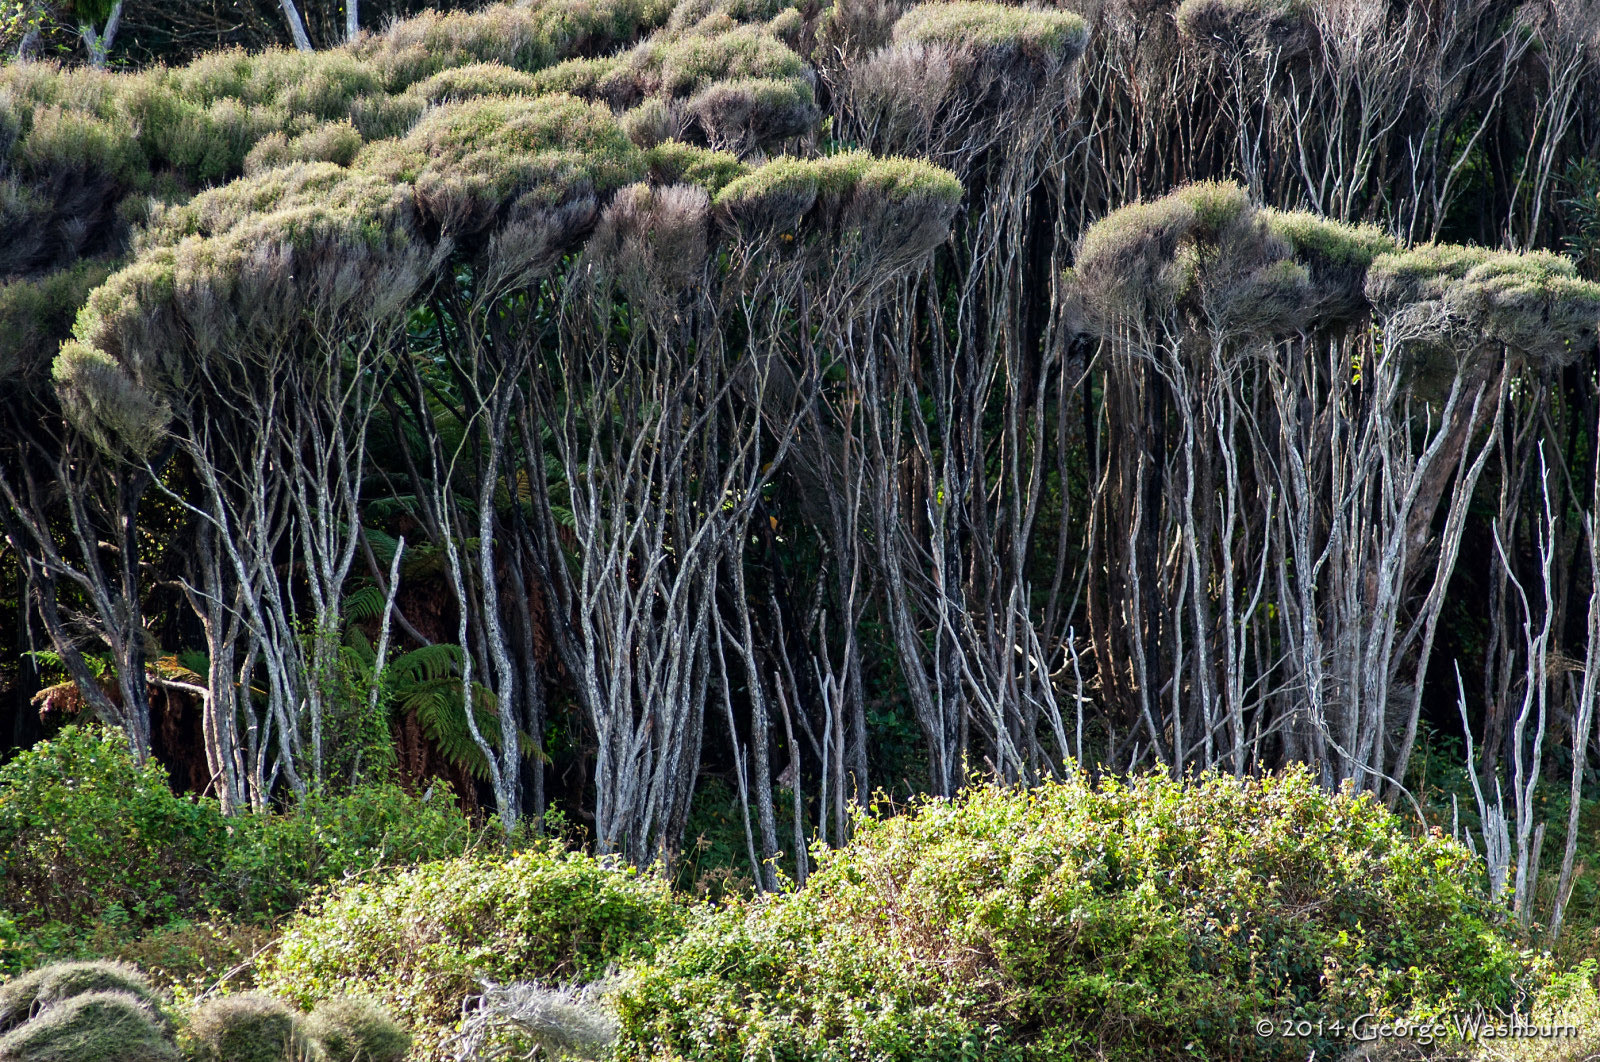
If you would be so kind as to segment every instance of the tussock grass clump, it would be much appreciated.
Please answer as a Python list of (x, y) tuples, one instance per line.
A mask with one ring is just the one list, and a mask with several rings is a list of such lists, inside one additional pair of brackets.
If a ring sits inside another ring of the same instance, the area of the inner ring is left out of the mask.
[(137, 1001), (153, 1020), (165, 1027), (166, 1020), (160, 1009), (160, 1001), (146, 977), (135, 967), (120, 962), (96, 961), (56, 963), (27, 972), (0, 986), (0, 1033), (14, 1029), (38, 1014), (75, 997), (94, 992), (111, 992), (127, 996)]
[(496, 1053), (531, 1051), (536, 1046), (540, 1058), (597, 1060), (605, 1057), (617, 1038), (617, 1022), (601, 1001), (609, 986), (604, 982), (581, 986), (548, 986), (530, 982), (499, 985), (487, 982), (452, 1043), (459, 1057), (492, 1057)]
[(411, 1047), (411, 1037), (380, 1007), (371, 1001), (347, 997), (337, 997), (322, 1002), (303, 1023), (306, 1034), (320, 1049), (322, 1062), (401, 1062)]
[(1419, 837), (1371, 796), (1327, 793), (1302, 769), (1283, 776), (1239, 779), (1219, 774), (1184, 783), (1161, 775), (1093, 782), (1081, 776), (1027, 790), (976, 787), (888, 819), (861, 818), (850, 845), (830, 855), (802, 891), (728, 909), (668, 947), (615, 997), (622, 1029), (618, 1052), (734, 1061), (748, 1056), (823, 1057), (843, 1045), (862, 1057), (1105, 1060), (1334, 1057), (1344, 1044), (1257, 1037), (1254, 1022), (1312, 1012), (1349, 1020), (1362, 1013), (1409, 1014), (1508, 1002), (1525, 959), (1495, 927), (1495, 907), (1481, 891), (1471, 853), (1436, 833)]
[(302, 1024), (301, 1017), (279, 1000), (261, 993), (246, 993), (209, 999), (191, 1013), (185, 1034), (192, 1062), (312, 1062), (316, 1057), (316, 1049)]
[(35, 1017), (0, 1037), (0, 1058), (7, 1062), (178, 1062), (179, 1055), (157, 1016), (137, 995), (122, 991), (89, 991), (66, 999), (38, 1013)]

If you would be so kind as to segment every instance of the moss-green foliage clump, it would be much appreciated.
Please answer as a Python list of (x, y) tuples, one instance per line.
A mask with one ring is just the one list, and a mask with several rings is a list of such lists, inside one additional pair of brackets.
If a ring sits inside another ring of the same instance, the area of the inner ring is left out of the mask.
[(1174, 263), (1182, 240), (1204, 237), (1207, 229), (1214, 232), (1219, 222), (1236, 218), (1248, 210), (1248, 198), (1235, 186), (1208, 186), (1190, 186), (1158, 200), (1125, 206), (1092, 225), (1080, 240), (1075, 269), (1079, 278), (1093, 287), (1094, 295), (1109, 311), (1131, 315), (1142, 314), (1147, 303), (1172, 303), (1186, 294), (1191, 279)]
[(1305, 211), (1281, 211), (1262, 209), (1261, 214), (1271, 232), (1288, 243), (1296, 259), (1308, 268), (1315, 293), (1313, 299), (1318, 315), (1324, 317), (1345, 316), (1364, 308), (1363, 286), (1370, 266), (1378, 256), (1396, 251), (1398, 247), (1396, 240), (1375, 226), (1342, 224)]
[(678, 934), (686, 916), (663, 880), (624, 866), (551, 847), (538, 847), (502, 861), (466, 859), (426, 864), (392, 879), (347, 885), (292, 921), (262, 977), (262, 985), (306, 1006), (335, 995), (350, 994), (378, 999), (418, 1032), (453, 1023), (480, 976), (495, 980), (566, 980), (597, 977), (612, 962), (649, 957), (660, 940)]
[(667, 0), (549, 0), (539, 3), (496, 4), (478, 11), (441, 14), (430, 11), (402, 21), (350, 47), (355, 57), (385, 73), (389, 89), (399, 90), (448, 68), (491, 62), (526, 71), (538, 70), (572, 56), (600, 54), (624, 45), (666, 21), (674, 6)]
[(328, 162), (347, 167), (356, 157), (363, 145), (362, 136), (347, 119), (318, 125), (292, 139), (280, 132), (271, 134), (255, 144), (244, 160), (245, 175), (252, 175), (268, 169), (297, 162)]
[(1398, 819), (1370, 798), (1327, 794), (1303, 771), (1278, 778), (1236, 780), (1222, 775), (1184, 784), (1161, 776), (1094, 784), (1081, 777), (1023, 792), (982, 787), (890, 820), (862, 820), (852, 845), (830, 858), (800, 893), (728, 911), (668, 947), (619, 998), (624, 1053), (733, 1060), (750, 1057), (968, 1057), (1049, 1059), (1264, 1058), (1330, 1054), (1336, 1045), (1256, 1037), (1254, 1021), (1313, 1013), (1348, 1020), (1365, 1012), (1401, 1014), (1506, 1002), (1522, 958), (1497, 930), (1468, 851), (1436, 834), (1415, 839)]
[(400, 1062), (410, 1049), (411, 1038), (383, 1009), (370, 1001), (346, 997), (336, 997), (322, 1002), (304, 1022), (305, 1033), (318, 1045), (324, 1062)]
[(1047, 54), (1063, 62), (1074, 60), (1083, 53), (1088, 37), (1087, 25), (1081, 17), (1070, 12), (1013, 7), (976, 0), (951, 0), (947, 2), (925, 3), (913, 8), (900, 18), (894, 29), (894, 39), (930, 44), (940, 44), (979, 50), (1014, 49), (1024, 53)]
[(716, 195), (715, 204), (734, 224), (755, 229), (795, 229), (808, 214), (826, 228), (858, 228), (893, 211), (937, 218), (942, 213), (945, 221), (961, 199), (962, 185), (949, 172), (919, 160), (878, 158), (860, 151), (814, 159), (779, 158), (729, 183)]
[(302, 1025), (300, 1016), (280, 1001), (259, 992), (213, 998), (202, 1004), (191, 1013), (185, 1033), (189, 1056), (195, 1062), (308, 1062), (315, 1057), (313, 1044)]
[(645, 150), (645, 158), (652, 180), (659, 184), (691, 183), (701, 186), (714, 196), (733, 181), (749, 173), (752, 168), (731, 153), (699, 147), (676, 140), (668, 140)]
[(522, 195), (552, 206), (582, 195), (613, 190), (640, 178), (645, 172), (641, 155), (606, 107), (562, 94), (528, 99), (481, 98), (435, 111), (420, 122), (404, 143), (427, 159), (416, 179), (417, 194), (426, 209), (450, 231), (470, 232), (490, 222), (506, 199)]
[(1080, 242), (1075, 273), (1077, 287), (1091, 316), (1100, 329), (1115, 329), (1129, 322), (1172, 330), (1181, 315), (1204, 321), (1205, 328), (1236, 336), (1301, 327), (1317, 308), (1310, 270), (1295, 258), (1291, 242), (1278, 234), (1240, 186), (1223, 182), (1201, 182), (1186, 186), (1158, 200), (1123, 207), (1091, 226)]
[(1517, 254), (1476, 247), (1430, 244), (1375, 258), (1364, 291), (1379, 313), (1404, 319), (1405, 330), (1411, 335), (1457, 346), (1465, 352), (1493, 344), (1561, 366), (1594, 347), (1600, 314), (1600, 285), (1580, 278), (1572, 261), (1548, 252)]
[(341, 48), (314, 53), (274, 50), (250, 55), (237, 49), (205, 55), (187, 66), (119, 75), (34, 64), (8, 64), (0, 70), (0, 166), (16, 175), (0, 191), (0, 278), (64, 266), (80, 256), (113, 252), (128, 235), (120, 207), (151, 191), (182, 196), (210, 184), (294, 160), (324, 159), (347, 164), (362, 141), (403, 136), (429, 103), (478, 95), (504, 95), (532, 90), (529, 75), (567, 59), (601, 54), (626, 45), (665, 22), (673, 6), (660, 0), (551, 0), (539, 3), (496, 4), (475, 12), (425, 13)]
[(7, 1062), (178, 1062), (178, 1054), (156, 1014), (136, 995), (117, 991), (89, 991), (62, 1000), (0, 1038), (0, 1058)]
[(19, 279), (0, 285), (0, 360), (0, 386), (11, 380), (37, 380), (56, 354), (60, 342), (70, 331), (71, 325), (89, 293), (110, 275), (113, 266), (103, 259), (84, 259), (72, 265), (36, 278)]

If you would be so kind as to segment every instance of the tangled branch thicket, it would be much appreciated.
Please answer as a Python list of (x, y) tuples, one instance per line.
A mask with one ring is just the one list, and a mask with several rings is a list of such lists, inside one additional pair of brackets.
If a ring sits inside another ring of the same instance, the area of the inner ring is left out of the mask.
[[(557, 805), (584, 822), (597, 849), (640, 862), (679, 852), (703, 770), (728, 781), (757, 885), (775, 889), (780, 851), (803, 881), (808, 840), (843, 841), (851, 805), (882, 784), (952, 795), (974, 769), (1025, 785), (1082, 765), (1250, 772), (1304, 761), (1320, 780), (1411, 803), (1418, 742), (1467, 727), (1482, 846), (1526, 924), (1535, 916), (1545, 777), (1566, 771), (1571, 800), (1553, 919), (1569, 897), (1600, 665), (1596, 341), (1595, 174), (1575, 163), (1600, 149), (1600, 10), (1586, 0), (1083, 0), (1060, 7), (888, 0), (547, 0), (412, 17), (328, 51), (223, 52), (130, 74), (17, 62), (0, 70), (0, 480), (5, 538), (27, 587), (27, 624), (44, 634), (83, 705), (151, 753), (152, 715), (197, 702), (204, 785), (233, 813), (357, 779), (400, 745), (409, 771), (450, 772), (468, 759), (507, 825)], [(426, 715), (432, 762), (383, 665), (395, 655), (441, 645)], [(471, 756), (437, 757), (446, 726)]]

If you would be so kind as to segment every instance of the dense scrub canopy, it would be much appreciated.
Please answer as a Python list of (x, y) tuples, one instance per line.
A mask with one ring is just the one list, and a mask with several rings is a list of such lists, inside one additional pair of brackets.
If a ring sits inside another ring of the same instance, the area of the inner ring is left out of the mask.
[[(321, 797), (293, 815), (262, 815), (230, 822), (214, 803), (173, 794), (164, 768), (152, 761), (136, 765), (122, 736), (99, 728), (73, 727), (0, 767), (0, 848), (9, 854), (0, 871), (0, 921), (19, 930), (87, 930), (120, 922), (153, 929), (193, 911), (219, 911), (248, 918), (288, 914), (315, 886), (374, 868), (458, 856), (478, 839), (459, 809), (441, 795), (425, 803), (393, 786), (370, 786), (340, 797)], [(42, 967), (0, 985), (0, 1030), (14, 1026), (33, 1008), (88, 989), (131, 993), (154, 1005), (150, 987), (137, 972), (118, 964), (71, 963)], [(28, 949), (8, 950), (0, 970), (11, 974)]]
[(729, 1060), (772, 1051), (779, 1057), (844, 1057), (847, 1049), (900, 1060), (962, 1051), (965, 1057), (1040, 1059), (1235, 1057), (1300, 1057), (1323, 1044), (1282, 1045), (1253, 1031), (1256, 1020), (1313, 1012), (1350, 1019), (1362, 1013), (1417, 1014), (1511, 998), (1520, 959), (1498, 933), (1465, 849), (1442, 837), (1411, 838), (1404, 825), (1369, 797), (1327, 794), (1302, 772), (1259, 782), (1212, 776), (1190, 786), (1162, 777), (1096, 784), (1075, 776), (1025, 793), (983, 789), (885, 820), (862, 820), (852, 844), (829, 857), (802, 892), (732, 911), (672, 942), (619, 1000), (626, 1049)]
[(1155, 202), (1125, 207), (1092, 226), (1084, 236), (1075, 267), (1076, 278), (1091, 310), (1108, 326), (1131, 319), (1141, 325), (1182, 313), (1203, 317), (1218, 333), (1269, 333), (1304, 325), (1312, 295), (1309, 270), (1294, 257), (1295, 245), (1278, 234), (1270, 219), (1262, 215), (1242, 188), (1228, 184), (1191, 185)]
[(1375, 306), (1390, 314), (1401, 314), (1431, 335), (1470, 343), (1475, 340), (1504, 346), (1560, 367), (1592, 348), (1600, 322), (1600, 284), (1579, 277), (1571, 260), (1544, 251), (1521, 255), (1491, 252), (1481, 248), (1429, 245), (1383, 256), (1373, 261), (1366, 289)]
[(1291, 53), (1304, 50), (1310, 46), (1315, 29), (1311, 4), (1305, 0), (1184, 0), (1175, 7), (1174, 18), (1181, 31), (1203, 47), (1234, 51), (1277, 51)]

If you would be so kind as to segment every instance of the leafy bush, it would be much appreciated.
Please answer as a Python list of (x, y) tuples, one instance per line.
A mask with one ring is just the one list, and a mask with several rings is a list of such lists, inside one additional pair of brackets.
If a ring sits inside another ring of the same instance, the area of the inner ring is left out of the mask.
[(0, 877), (5, 896), (26, 901), (19, 907), (5, 904), (24, 927), (54, 921), (83, 926), (95, 922), (115, 904), (141, 925), (157, 925), (203, 903), (216, 868), (224, 862), (228, 839), (227, 823), (214, 803), (175, 796), (163, 768), (153, 760), (135, 764), (124, 735), (114, 730), (69, 726), (53, 739), (24, 751), (0, 768)]
[(10, 1062), (178, 1062), (178, 1054), (154, 1015), (138, 998), (125, 992), (96, 991), (74, 996), (47, 1009), (23, 1025), (0, 1037), (0, 1058)]
[(164, 951), (158, 936), (165, 933), (176, 962), (205, 965), (205, 954), (220, 950), (198, 938), (186, 920), (215, 911), (249, 919), (289, 913), (317, 886), (380, 868), (455, 857), (479, 843), (502, 844), (498, 833), (486, 838), (475, 829), (444, 786), (426, 801), (391, 784), (370, 784), (340, 795), (314, 795), (295, 810), (226, 818), (213, 800), (174, 796), (159, 763), (136, 764), (120, 731), (72, 726), (0, 767), (0, 862), (7, 915), (0, 941), (0, 970), (13, 970), (52, 955), (120, 953), (124, 944), (151, 931), (151, 947), (134, 952), (147, 963)]
[(292, 911), (315, 886), (379, 868), (403, 866), (460, 856), (481, 839), (447, 787), (440, 785), (426, 801), (390, 783), (364, 785), (343, 795), (310, 797), (304, 805), (289, 812), (249, 816), (237, 821), (223, 876), (232, 895), (216, 897), (222, 907), (243, 912), (276, 915)]
[(543, 845), (500, 861), (462, 859), (426, 864), (390, 880), (355, 883), (336, 890), (291, 922), (261, 977), (261, 985), (307, 1006), (338, 994), (375, 997), (415, 1029), (452, 1023), (480, 977), (495, 981), (588, 978), (599, 974), (609, 963), (649, 957), (659, 941), (680, 931), (684, 916), (665, 882), (617, 863)]
[(850, 847), (829, 857), (801, 893), (730, 909), (673, 943), (620, 994), (622, 1053), (703, 1059), (986, 1058), (1044, 1059), (1263, 1058), (1328, 1054), (1334, 1044), (1257, 1038), (1252, 1027), (1259, 1018), (1350, 1019), (1365, 1012), (1400, 1015), (1507, 1003), (1524, 959), (1498, 931), (1469, 853), (1436, 833), (1414, 839), (1385, 808), (1366, 797), (1330, 796), (1300, 770), (1283, 777), (1241, 780), (1212, 776), (1187, 784), (1152, 775), (1127, 784), (1078, 778), (1024, 792), (975, 787), (952, 802), (925, 802), (912, 814), (880, 821), (862, 817)]

